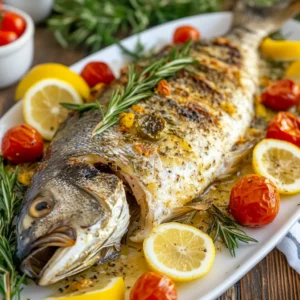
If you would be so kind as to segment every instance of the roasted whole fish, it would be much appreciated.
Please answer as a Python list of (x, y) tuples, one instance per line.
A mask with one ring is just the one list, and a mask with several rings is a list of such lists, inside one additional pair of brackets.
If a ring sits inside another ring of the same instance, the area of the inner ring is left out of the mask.
[(17, 225), (18, 243), (18, 255), (22, 262), (21, 268), (29, 277), (36, 278), (39, 285), (48, 285), (84, 270), (97, 262), (109, 259), (118, 252), (121, 240), (128, 228), (130, 216), (126, 190), (130, 190), (140, 207), (140, 216), (136, 228), (130, 239), (135, 242), (141, 242), (153, 227), (171, 216), (174, 209), (183, 206), (202, 193), (208, 185), (225, 172), (227, 163), (232, 155), (232, 149), (247, 130), (253, 117), (253, 97), (258, 83), (258, 47), (263, 37), (279, 28), (286, 20), (299, 12), (300, 1), (281, 1), (276, 7), (260, 9), (248, 7), (241, 1), (237, 6), (231, 32), (225, 36), (208, 40), (197, 41), (192, 46), (191, 54), (200, 64), (187, 67), (167, 80), (172, 94), (165, 96), (157, 90), (149, 99), (140, 102), (137, 107), (128, 110), (135, 114), (136, 125), (124, 132), (117, 124), (92, 140), (91, 134), (101, 118), (99, 112), (93, 111), (70, 116), (58, 131), (41, 164), (25, 197)]

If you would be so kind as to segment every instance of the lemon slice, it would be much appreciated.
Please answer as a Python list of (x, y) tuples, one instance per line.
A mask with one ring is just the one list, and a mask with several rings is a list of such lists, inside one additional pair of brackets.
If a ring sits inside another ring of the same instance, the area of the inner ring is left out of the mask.
[(23, 100), (23, 115), (26, 122), (35, 128), (40, 132), (44, 139), (48, 140), (52, 139), (56, 131), (64, 120), (65, 120), (68, 114), (68, 110), (64, 108), (60, 105), (61, 102), (76, 103), (81, 104), (82, 100), (80, 96), (74, 88), (66, 82), (55, 79), (45, 79), (37, 83), (28, 90)]
[(281, 194), (294, 194), (300, 192), (300, 148), (288, 142), (274, 139), (265, 139), (256, 145), (253, 152), (253, 165), (254, 171), (258, 174), (266, 177), (273, 181), (277, 185), (278, 189)]
[(89, 288), (91, 289), (79, 291), (64, 295), (64, 296), (46, 298), (45, 300), (73, 300), (71, 299), (78, 300), (100, 300), (98, 299), (105, 300), (124, 300), (125, 296), (125, 287), (124, 282), (122, 277), (116, 277), (103, 282), (100, 285), (96, 284), (94, 288)]
[(154, 228), (149, 236), (144, 241), (143, 247), (146, 260), (150, 267), (152, 269), (160, 273), (164, 274), (177, 281), (189, 281), (203, 276), (210, 270), (213, 264), (215, 256), (215, 247), (213, 241), (208, 235), (192, 226), (176, 223), (165, 223)]
[(262, 53), (267, 57), (276, 60), (295, 60), (300, 59), (300, 41), (277, 40), (273, 40), (269, 38), (267, 38), (262, 42), (261, 47)]
[(89, 87), (83, 78), (78, 74), (72, 71), (67, 67), (63, 65), (54, 63), (49, 63), (45, 64), (41, 64), (31, 69), (25, 76), (17, 86), (15, 98), (18, 100), (22, 98), (28, 90), (30, 88), (39, 81), (45, 79), (49, 78), (53, 78), (64, 81), (68, 83), (76, 90), (79, 95), (85, 99), (88, 99), (90, 91)]
[(288, 67), (285, 73), (285, 77), (292, 79), (300, 83), (300, 61), (295, 61)]

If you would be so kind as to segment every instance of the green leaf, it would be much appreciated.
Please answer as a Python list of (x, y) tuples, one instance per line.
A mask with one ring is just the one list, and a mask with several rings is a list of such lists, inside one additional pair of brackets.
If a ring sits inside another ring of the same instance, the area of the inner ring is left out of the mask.
[(17, 181), (18, 169), (11, 171), (6, 170), (2, 158), (0, 158), (0, 294), (3, 298), (12, 299), (15, 297), (20, 300), (20, 292), (22, 288), (22, 284), (25, 280), (25, 276), (21, 276), (18, 272), (15, 264), (16, 248), (15, 223), (15, 218), (18, 213), (23, 196), (22, 187)]
[[(141, 31), (150, 26), (160, 24), (168, 21), (187, 16), (212, 11), (221, 10), (220, 0), (183, 0), (163, 1), (153, 0), (149, 1), (135, 0), (59, 0), (55, 0), (54, 13), (48, 22), (49, 28), (55, 32), (55, 36), (59, 43), (64, 47), (70, 47), (78, 45), (85, 45), (89, 50), (94, 51), (98, 50), (104, 45), (108, 45), (115, 42), (116, 35), (126, 32), (128, 34), (136, 33)], [(100, 39), (89, 38), (99, 34)]]

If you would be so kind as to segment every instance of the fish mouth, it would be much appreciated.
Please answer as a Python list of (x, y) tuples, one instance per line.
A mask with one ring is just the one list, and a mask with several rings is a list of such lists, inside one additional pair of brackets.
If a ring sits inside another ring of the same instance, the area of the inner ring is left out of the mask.
[(48, 233), (47, 235), (40, 238), (33, 242), (30, 248), (29, 254), (24, 258), (21, 264), (21, 269), (23, 273), (32, 278), (37, 279), (41, 277), (46, 267), (51, 259), (55, 254), (58, 249), (63, 248), (70, 247), (75, 245), (77, 237), (76, 230), (69, 226), (64, 225), (56, 228)]

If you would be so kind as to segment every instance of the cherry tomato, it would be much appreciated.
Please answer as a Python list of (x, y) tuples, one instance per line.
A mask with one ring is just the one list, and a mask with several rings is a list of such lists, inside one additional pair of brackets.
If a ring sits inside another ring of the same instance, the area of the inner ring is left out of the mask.
[(300, 99), (300, 89), (298, 85), (292, 80), (288, 79), (284, 79), (275, 82), (268, 86), (264, 91), (261, 96), (262, 102), (265, 106), (273, 110), (279, 111), (282, 110), (287, 110), (298, 103)]
[(300, 119), (295, 116), (291, 113), (285, 112), (279, 112), (275, 117), (270, 123), (267, 129), (267, 132), (266, 137), (269, 138), (277, 139), (286, 141), (292, 143), (297, 146), (300, 147)]
[(195, 28), (191, 26), (181, 26), (176, 29), (174, 34), (173, 39), (174, 44), (186, 43), (189, 39), (195, 41), (200, 39), (200, 35), (199, 31)]
[(42, 156), (43, 152), (43, 141), (42, 137), (38, 131), (32, 127), (28, 125), (18, 125), (8, 130), (3, 137), (2, 142), (2, 153), (5, 158), (14, 163), (17, 164), (35, 161)]
[(2, 30), (0, 30), (0, 46), (3, 46), (11, 43), (16, 40), (17, 40), (18, 37), (16, 33), (12, 31)]
[(106, 63), (102, 62), (89, 62), (84, 68), (81, 73), (81, 75), (86, 81), (90, 87), (94, 87), (96, 84), (101, 83), (110, 84), (115, 78), (110, 68)]
[(19, 38), (24, 32), (26, 28), (26, 23), (24, 19), (19, 15), (13, 12), (4, 12), (2, 16), (2, 22), (0, 22), (0, 28), (2, 28), (4, 30), (12, 31), (16, 33)]
[(266, 225), (272, 222), (278, 213), (280, 204), (280, 197), (277, 188), (273, 182), (265, 177), (254, 174), (250, 174), (243, 177), (235, 184), (231, 191), (230, 200), (230, 206), (229, 204), (230, 211), (237, 222), (243, 225), (251, 227), (258, 227)]
[(136, 282), (131, 291), (130, 296), (130, 300), (177, 300), (177, 290), (175, 284), (171, 279), (166, 276), (152, 272), (147, 272), (140, 277)]

